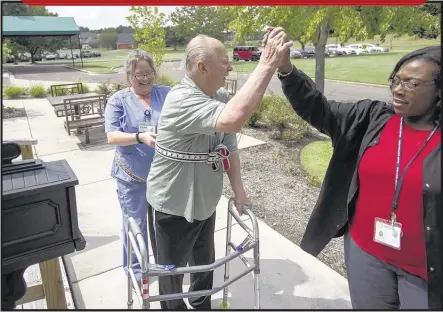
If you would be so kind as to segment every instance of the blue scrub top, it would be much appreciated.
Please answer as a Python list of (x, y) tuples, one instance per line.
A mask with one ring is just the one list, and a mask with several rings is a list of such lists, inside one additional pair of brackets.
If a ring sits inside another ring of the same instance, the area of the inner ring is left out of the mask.
[[(119, 131), (127, 133), (138, 133), (140, 122), (149, 122), (149, 118), (152, 125), (157, 125), (164, 101), (171, 88), (167, 86), (154, 85), (152, 89), (150, 107), (148, 111), (141, 102), (137, 99), (136, 95), (127, 88), (114, 93), (109, 99), (106, 105), (105, 114), (105, 132)], [(145, 144), (135, 144), (127, 146), (116, 146), (116, 153), (120, 153), (120, 162), (132, 173), (146, 181), (154, 155), (155, 149)], [(114, 159), (111, 172), (112, 177), (128, 182), (136, 182), (132, 177), (127, 174), (117, 166)]]

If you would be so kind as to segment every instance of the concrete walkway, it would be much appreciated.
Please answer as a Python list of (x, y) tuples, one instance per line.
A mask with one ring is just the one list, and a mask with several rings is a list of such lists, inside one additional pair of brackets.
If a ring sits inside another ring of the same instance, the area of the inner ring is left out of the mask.
[[(3, 139), (33, 138), (38, 140), (35, 150), (36, 155), (44, 161), (66, 159), (79, 179), (79, 184), (76, 188), (79, 224), (81, 230), (87, 241), (86, 249), (64, 257), (67, 274), (71, 283), (73, 297), (76, 309), (125, 309), (127, 297), (126, 279), (122, 267), (122, 251), (121, 212), (117, 198), (115, 181), (110, 178), (110, 169), (114, 154), (113, 148), (105, 144), (103, 130), (91, 134), (92, 145), (85, 146), (83, 136), (67, 135), (63, 127), (64, 118), (57, 118), (47, 99), (31, 100), (4, 100), (5, 106), (24, 107), (29, 117), (3, 120)], [(347, 280), (315, 258), (305, 253), (297, 246), (259, 220), (261, 269), (261, 308), (266, 309), (346, 309), (350, 308)], [(232, 309), (253, 309), (253, 281), (251, 276), (247, 275), (230, 287), (229, 294)], [(222, 197), (217, 208), (216, 232), (215, 236), (216, 258), (224, 257), (228, 198)], [(239, 145), (241, 149), (265, 143), (242, 134), (239, 138)], [(233, 225), (233, 241), (238, 245), (246, 236), (238, 225)], [(231, 277), (242, 271), (245, 266), (238, 258), (231, 262)], [(221, 284), (223, 277), (223, 266), (215, 271), (215, 285)], [(157, 281), (154, 277), (150, 285), (150, 295), (158, 294)], [(213, 296), (213, 308), (218, 308), (222, 292)], [(185, 291), (189, 286), (189, 276), (185, 276)], [(159, 303), (153, 303), (152, 308), (159, 308)], [(250, 252), (246, 258), (253, 258)], [(138, 302), (133, 307), (139, 308)]]

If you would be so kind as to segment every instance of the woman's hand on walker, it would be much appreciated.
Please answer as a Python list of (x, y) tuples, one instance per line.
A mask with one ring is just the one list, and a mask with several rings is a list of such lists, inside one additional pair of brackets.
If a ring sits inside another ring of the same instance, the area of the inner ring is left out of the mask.
[(144, 132), (139, 134), (139, 139), (145, 144), (153, 148), (155, 147), (156, 139), (157, 134), (152, 132)]

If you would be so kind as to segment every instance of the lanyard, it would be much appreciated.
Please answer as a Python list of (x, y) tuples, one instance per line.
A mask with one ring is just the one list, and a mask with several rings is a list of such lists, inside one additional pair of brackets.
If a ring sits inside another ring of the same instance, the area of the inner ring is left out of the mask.
[(398, 201), (400, 192), (405, 175), (410, 166), (422, 151), (435, 133), (438, 129), (438, 125), (435, 126), (425, 141), (420, 147), (413, 157), (407, 164), (403, 170), (401, 177), (399, 177), (400, 173), (400, 167), (401, 153), (403, 138), (403, 130), (404, 120), (402, 116), (400, 123), (398, 142), (398, 147), (396, 164), (395, 183), (395, 190), (394, 197), (392, 202), (391, 221), (394, 222), (396, 221), (396, 216), (395, 212), (398, 208)]
[(152, 117), (151, 111), (152, 110), (148, 109), (146, 110), (145, 110), (144, 114), (145, 122), (148, 122), (150, 125), (151, 121), (151, 115)]

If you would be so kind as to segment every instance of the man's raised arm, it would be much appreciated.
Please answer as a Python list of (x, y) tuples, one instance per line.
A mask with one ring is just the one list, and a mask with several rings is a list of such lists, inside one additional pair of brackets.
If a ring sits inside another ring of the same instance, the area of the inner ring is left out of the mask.
[(262, 98), (281, 60), (292, 45), (292, 42), (287, 42), (287, 37), (281, 26), (272, 30), (267, 37), (267, 43), (264, 48), (259, 63), (246, 82), (233, 98), (228, 102), (218, 118), (216, 125), (216, 132), (234, 133), (239, 132), (259, 106)]

